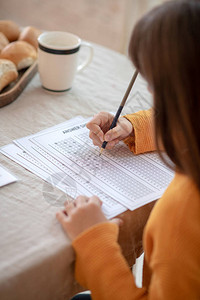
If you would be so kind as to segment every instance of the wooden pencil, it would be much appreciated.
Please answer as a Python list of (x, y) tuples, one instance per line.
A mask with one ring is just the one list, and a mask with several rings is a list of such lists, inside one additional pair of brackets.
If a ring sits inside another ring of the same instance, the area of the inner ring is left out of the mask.
[[(115, 127), (117, 123), (119, 117), (125, 104), (130, 92), (137, 77), (138, 73), (137, 69), (134, 73), (130, 82), (123, 98), (117, 111), (110, 127), (109, 130)], [(106, 147), (107, 143), (107, 141), (104, 141), (102, 144), (100, 151), (99, 157), (101, 155), (103, 151)]]

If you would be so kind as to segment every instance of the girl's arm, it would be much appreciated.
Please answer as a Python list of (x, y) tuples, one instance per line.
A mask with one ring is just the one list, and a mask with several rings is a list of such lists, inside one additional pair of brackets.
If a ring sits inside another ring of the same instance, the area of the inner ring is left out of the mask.
[(149, 110), (141, 111), (132, 114), (126, 115), (123, 117), (130, 121), (133, 127), (133, 131), (131, 135), (125, 139), (124, 140), (125, 144), (129, 145), (130, 150), (136, 154), (138, 154), (151, 151), (155, 151), (156, 147), (154, 139), (154, 132), (153, 115), (153, 111), (154, 110), (150, 109)]
[(133, 299), (136, 300), (142, 300), (147, 299), (148, 296), (146, 288), (136, 288), (134, 277), (124, 257), (122, 256), (120, 247), (117, 242), (118, 234), (118, 225), (111, 223), (101, 223), (86, 231), (76, 239), (73, 242), (73, 246), (76, 252), (75, 277), (81, 285), (92, 291), (92, 299), (97, 300), (109, 300), (111, 299), (120, 300), (124, 299), (129, 300)]
[(135, 284), (133, 275), (125, 259), (122, 255), (120, 247), (117, 241), (118, 239), (118, 227), (122, 221), (116, 217), (108, 222), (101, 209), (101, 202), (99, 198), (95, 196), (89, 198), (85, 196), (78, 196), (75, 201), (65, 205), (65, 211), (61, 211), (57, 213), (57, 218), (62, 225), (64, 230), (72, 241), (76, 254), (75, 276), (81, 285), (92, 291), (92, 299), (97, 300), (108, 300), (112, 299), (119, 300), (124, 299), (128, 300), (132, 299), (137, 300), (146, 300), (147, 292), (145, 288), (138, 289)]

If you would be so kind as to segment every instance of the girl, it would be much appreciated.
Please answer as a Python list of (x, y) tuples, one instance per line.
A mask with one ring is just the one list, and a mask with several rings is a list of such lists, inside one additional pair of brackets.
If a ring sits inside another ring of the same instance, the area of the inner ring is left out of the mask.
[[(168, 2), (154, 9), (140, 20), (134, 30), (130, 41), (129, 54), (135, 66), (147, 81), (154, 97), (154, 116), (151, 111), (139, 113), (120, 118), (116, 128), (104, 134), (103, 130), (105, 122), (113, 120), (109, 114), (101, 113), (94, 118), (88, 125), (94, 144), (101, 146), (103, 139), (108, 140), (108, 148), (112, 148), (120, 139), (124, 139), (132, 151), (139, 153), (150, 150), (154, 150), (155, 144), (162, 158), (161, 147), (165, 151), (174, 164), (176, 172), (175, 177), (162, 197), (153, 208), (143, 234), (143, 242), (145, 258), (143, 282), (142, 288), (136, 287), (131, 271), (121, 253), (117, 241), (119, 220), (107, 221), (101, 210), (101, 201), (95, 196), (89, 198), (82, 196), (78, 197), (74, 203), (66, 205), (65, 212), (57, 212), (57, 217), (71, 240), (76, 253), (75, 275), (79, 283), (92, 292), (91, 298), (95, 300), (162, 299), (200, 299), (200, 120), (200, 1), (190, 0)], [(149, 136), (152, 129), (152, 117), (155, 130), (155, 141)]]

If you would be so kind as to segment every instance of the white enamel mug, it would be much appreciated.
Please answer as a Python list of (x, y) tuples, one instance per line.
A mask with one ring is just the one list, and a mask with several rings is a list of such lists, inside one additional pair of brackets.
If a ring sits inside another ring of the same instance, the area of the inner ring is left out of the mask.
[[(77, 36), (71, 33), (58, 31), (43, 32), (38, 38), (38, 68), (41, 82), (44, 89), (54, 92), (63, 92), (69, 90), (72, 86), (73, 81), (76, 73), (82, 71), (91, 61), (93, 57), (93, 48), (91, 44), (83, 41)], [(78, 57), (79, 51), (82, 46), (88, 47), (90, 51), (86, 59), (78, 66)]]

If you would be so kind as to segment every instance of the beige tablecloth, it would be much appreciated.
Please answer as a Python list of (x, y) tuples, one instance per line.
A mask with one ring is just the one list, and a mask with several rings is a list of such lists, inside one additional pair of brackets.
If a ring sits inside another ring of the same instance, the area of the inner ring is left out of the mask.
[[(74, 278), (74, 254), (69, 241), (56, 220), (55, 214), (58, 209), (46, 201), (43, 193), (44, 181), (19, 165), (0, 154), (0, 163), (17, 176), (18, 181), (0, 189), (0, 299), (31, 300), (69, 299), (75, 292), (78, 286)], [(88, 68), (76, 77), (73, 87), (70, 91), (63, 94), (50, 94), (41, 88), (38, 73), (32, 80), (17, 100), (11, 104), (0, 109), (0, 146), (8, 144), (14, 139), (32, 134), (78, 115), (88, 117), (100, 111), (115, 111), (119, 104), (128, 84), (133, 72), (132, 64), (125, 56), (94, 44), (94, 59)], [(149, 106), (139, 94), (139, 101), (128, 102), (124, 112), (135, 111)], [(136, 93), (145, 88), (145, 84), (139, 77), (132, 93)], [(81, 54), (81, 60), (85, 54)]]

